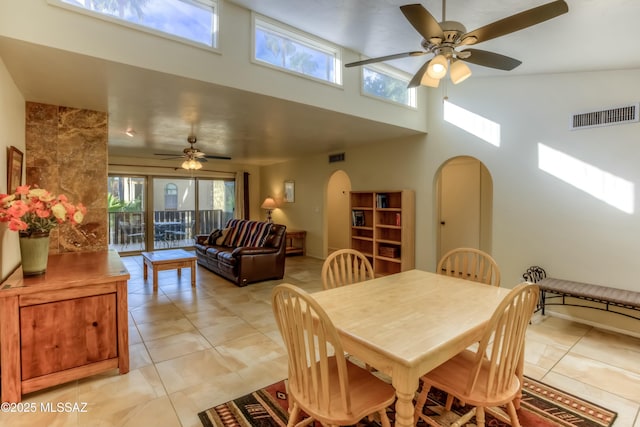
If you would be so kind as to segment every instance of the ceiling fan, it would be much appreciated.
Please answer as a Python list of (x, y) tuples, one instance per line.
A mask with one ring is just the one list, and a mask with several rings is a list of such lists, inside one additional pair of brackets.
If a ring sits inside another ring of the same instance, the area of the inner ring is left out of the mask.
[(202, 165), (201, 162), (205, 162), (209, 159), (231, 160), (231, 157), (215, 155), (208, 155), (193, 146), (197, 141), (196, 135), (188, 135), (187, 140), (191, 147), (184, 148), (182, 155), (165, 154), (159, 153), (154, 153), (155, 155), (164, 156), (171, 156), (162, 160), (166, 160), (182, 158), (186, 159), (182, 163), (181, 167), (185, 169), (201, 169)]
[(408, 88), (424, 85), (437, 88), (439, 83), (449, 70), (451, 81), (456, 84), (471, 76), (471, 70), (464, 62), (507, 71), (514, 69), (521, 64), (519, 60), (492, 52), (471, 48), (457, 49), (493, 39), (540, 23), (568, 12), (568, 6), (564, 0), (557, 0), (516, 14), (489, 24), (470, 32), (459, 21), (446, 21), (446, 0), (442, 1), (443, 19), (440, 23), (420, 4), (412, 4), (399, 7), (409, 22), (423, 38), (421, 45), (425, 51), (412, 51), (363, 60), (345, 64), (345, 68), (402, 58), (430, 54), (435, 55), (421, 67), (408, 84)]

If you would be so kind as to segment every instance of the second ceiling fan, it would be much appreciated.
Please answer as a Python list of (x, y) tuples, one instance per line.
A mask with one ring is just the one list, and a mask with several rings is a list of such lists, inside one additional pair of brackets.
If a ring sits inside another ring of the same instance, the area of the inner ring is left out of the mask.
[(182, 169), (201, 169), (202, 165), (201, 162), (205, 162), (209, 159), (230, 160), (232, 157), (217, 155), (208, 155), (193, 146), (197, 141), (196, 135), (191, 134), (187, 137), (187, 141), (191, 146), (183, 149), (183, 154), (179, 155), (156, 153), (154, 155), (163, 156), (171, 156), (163, 160), (185, 158), (181, 165)]
[(408, 84), (408, 88), (424, 85), (437, 88), (440, 80), (449, 72), (451, 80), (456, 85), (471, 75), (471, 69), (463, 62), (509, 71), (521, 64), (520, 60), (492, 52), (470, 48), (459, 50), (457, 49), (493, 39), (540, 23), (568, 12), (568, 6), (564, 0), (557, 0), (519, 13), (494, 22), (470, 32), (459, 21), (446, 21), (446, 0), (443, 0), (443, 21), (439, 22), (420, 4), (412, 4), (399, 7), (409, 22), (423, 38), (421, 44), (424, 50), (399, 53), (345, 64), (346, 68), (407, 57), (433, 54), (434, 56), (421, 67)]

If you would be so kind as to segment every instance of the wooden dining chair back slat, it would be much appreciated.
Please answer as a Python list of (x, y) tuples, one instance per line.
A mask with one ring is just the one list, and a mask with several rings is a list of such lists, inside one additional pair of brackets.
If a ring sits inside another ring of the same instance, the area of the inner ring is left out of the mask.
[(372, 265), (365, 255), (358, 251), (353, 249), (342, 249), (331, 253), (324, 262), (321, 274), (324, 289), (328, 289), (372, 279), (375, 277)]
[[(287, 350), (288, 358), (288, 392), (293, 404), (288, 425), (292, 427), (302, 411), (314, 419), (325, 425), (347, 425), (356, 424), (362, 417), (379, 412), (384, 427), (389, 427), (389, 422), (384, 409), (394, 401), (395, 392), (392, 386), (383, 382), (366, 370), (347, 361), (337, 331), (326, 313), (309, 293), (291, 284), (280, 284), (274, 288), (272, 295), (272, 305), (275, 318)], [(296, 425), (304, 425), (308, 420), (303, 420)], [(359, 391), (352, 394), (351, 387)]]
[[(467, 385), (466, 393), (471, 393), (479, 380), (480, 374), (483, 369), (488, 369), (488, 375), (483, 379), (487, 382), (482, 386), (488, 396), (504, 393), (516, 372), (520, 358), (524, 350), (525, 334), (538, 301), (539, 289), (537, 285), (522, 283), (512, 290), (497, 308), (486, 328), (485, 333), (479, 344), (476, 354), (475, 366)], [(488, 360), (484, 359), (486, 353)]]
[[(539, 292), (538, 286), (530, 283), (522, 283), (511, 290), (494, 312), (475, 350), (466, 349), (438, 367), (422, 377), (423, 386), (416, 403), (415, 419), (421, 418), (429, 425), (438, 425), (433, 419), (422, 412), (429, 389), (435, 387), (476, 408), (463, 416), (457, 425), (462, 425), (475, 414), (478, 427), (484, 426), (484, 418), (485, 408), (507, 405), (507, 410), (512, 426), (519, 427), (519, 422), (513, 401), (522, 388), (518, 376), (518, 367), (522, 368), (522, 358), (524, 354), (525, 333), (538, 300)], [(447, 399), (447, 410), (451, 409), (452, 399)]]
[(487, 253), (478, 249), (472, 248), (456, 248), (445, 254), (440, 260), (437, 266), (437, 273), (496, 286), (500, 286), (500, 270), (495, 260)]

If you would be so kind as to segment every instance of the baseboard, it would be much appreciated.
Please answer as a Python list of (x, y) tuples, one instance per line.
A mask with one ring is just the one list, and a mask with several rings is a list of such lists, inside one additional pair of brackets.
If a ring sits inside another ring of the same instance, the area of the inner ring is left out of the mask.
[(547, 307), (545, 310), (545, 315), (550, 315), (550, 316), (572, 321), (579, 323), (585, 324), (599, 329), (631, 336), (636, 338), (640, 338), (640, 333), (631, 330), (620, 328), (598, 322), (588, 320), (583, 318), (570, 315), (569, 314), (552, 311)]

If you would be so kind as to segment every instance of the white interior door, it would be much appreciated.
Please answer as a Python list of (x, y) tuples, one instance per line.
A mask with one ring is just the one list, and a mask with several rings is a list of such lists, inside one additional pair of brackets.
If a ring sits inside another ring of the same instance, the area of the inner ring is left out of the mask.
[(439, 181), (440, 199), (439, 219), (440, 229), (440, 243), (438, 259), (448, 251), (457, 247), (467, 247), (480, 248), (481, 165), (477, 159), (465, 157), (451, 160), (442, 168)]
[(351, 217), (349, 201), (349, 193), (351, 189), (351, 183), (347, 174), (343, 171), (339, 170), (332, 174), (329, 180), (327, 188), (327, 198), (326, 202), (327, 210), (327, 255), (336, 250), (350, 247), (350, 235)]

